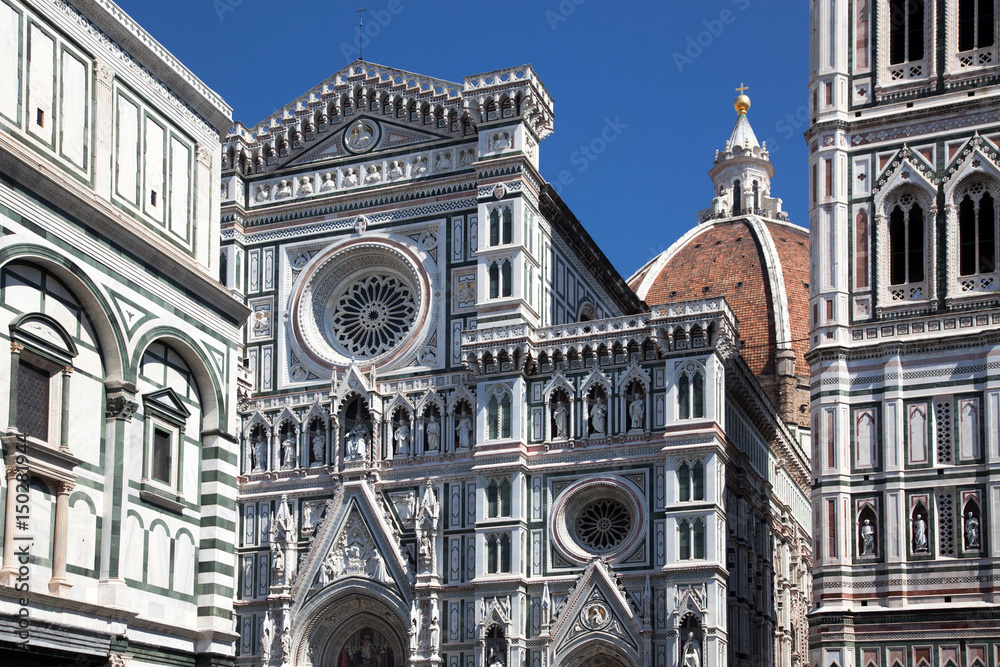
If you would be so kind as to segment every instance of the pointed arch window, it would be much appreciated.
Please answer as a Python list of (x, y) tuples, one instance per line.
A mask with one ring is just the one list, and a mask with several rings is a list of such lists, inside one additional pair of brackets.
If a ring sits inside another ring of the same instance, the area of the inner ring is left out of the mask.
[(501, 216), (502, 218), (502, 244), (508, 244), (512, 243), (512, 231), (513, 227), (512, 216), (512, 212), (511, 208), (507, 207), (502, 210)]
[(501, 282), (501, 292), (503, 297), (510, 297), (512, 294), (512, 265), (509, 260), (505, 260), (500, 264)]
[(497, 395), (492, 396), (487, 405), (487, 437), (492, 440), (511, 437), (511, 397), (505, 393), (499, 396)]
[(691, 524), (687, 520), (683, 520), (680, 525), (679, 532), (679, 560), (690, 560), (692, 556), (691, 544), (692, 538)]
[(487, 486), (486, 492), (487, 498), (487, 513), (488, 517), (493, 518), (499, 516), (499, 507), (498, 484), (496, 480), (490, 480)]
[(894, 65), (922, 60), (924, 56), (924, 42), (925, 0), (889, 0), (889, 48), (890, 64)]
[(495, 535), (490, 535), (487, 539), (487, 569), (488, 573), (494, 573), (498, 572), (499, 565), (498, 540)]
[(868, 213), (864, 210), (860, 210), (857, 214), (855, 222), (855, 246), (854, 250), (855, 262), (855, 288), (860, 289), (865, 289), (869, 287), (869, 261), (868, 256), (869, 236)]
[(740, 180), (734, 180), (733, 189), (733, 206), (732, 211), (733, 215), (739, 215), (742, 211), (742, 186)]
[(678, 470), (678, 479), (679, 501), (684, 502), (690, 501), (691, 497), (690, 467), (687, 463), (683, 463)]
[(993, 198), (982, 183), (974, 183), (964, 193), (959, 203), (959, 274), (965, 276), (988, 273), (993, 273), (996, 269), (997, 252), (996, 247), (997, 207)]
[(492, 263), (489, 267), (488, 273), (489, 275), (489, 297), (492, 299), (499, 298), (500, 294), (500, 269), (498, 264)]
[(500, 211), (494, 208), (490, 213), (489, 220), (489, 232), (490, 246), (496, 246), (500, 244)]
[(704, 381), (703, 374), (696, 370), (682, 372), (678, 380), (678, 419), (704, 418), (705, 414), (704, 405)]
[(759, 184), (756, 180), (752, 182), (753, 198), (753, 207), (754, 213), (760, 213), (760, 193)]
[(893, 285), (922, 282), (925, 276), (924, 257), (924, 210), (911, 194), (904, 194), (892, 208), (889, 215), (888, 231), (889, 239), (889, 283)]
[(698, 559), (705, 559), (705, 524), (700, 518), (694, 521), (692, 529), (693, 537), (693, 558)]
[(684, 462), (678, 469), (678, 496), (680, 502), (697, 501), (702, 501), (705, 499), (704, 490), (704, 465), (700, 460), (693, 463)]
[(958, 7), (958, 51), (963, 52), (993, 46), (995, 42), (995, 0), (959, 0)]

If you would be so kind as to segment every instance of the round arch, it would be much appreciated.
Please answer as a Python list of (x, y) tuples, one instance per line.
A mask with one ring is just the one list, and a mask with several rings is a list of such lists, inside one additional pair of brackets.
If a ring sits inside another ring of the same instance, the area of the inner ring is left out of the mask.
[(127, 357), (126, 344), (121, 328), (115, 321), (113, 309), (81, 266), (47, 248), (32, 244), (18, 244), (0, 249), (0, 269), (16, 260), (33, 264), (50, 272), (66, 286), (80, 302), (89, 318), (101, 348), (100, 352), (105, 368), (105, 382), (126, 381), (124, 362)]
[(159, 342), (169, 345), (183, 359), (190, 369), (195, 379), (202, 404), (202, 430), (220, 429), (227, 430), (225, 403), (220, 380), (212, 367), (209, 359), (194, 340), (185, 333), (169, 327), (162, 326), (151, 329), (143, 334), (136, 343), (134, 354), (129, 365), (131, 381), (135, 380), (144, 353), (152, 343)]
[(372, 643), (383, 649), (391, 649), (394, 666), (402, 667), (410, 663), (409, 624), (404, 620), (410, 617), (405, 601), (393, 590), (370, 580), (351, 579), (328, 588), (296, 611), (291, 623), (293, 654), (296, 658), (296, 664), (310, 664), (334, 667), (340, 667), (343, 649), (355, 638), (364, 639), (362, 632), (369, 631)]
[(554, 663), (554, 667), (637, 667), (638, 663), (634, 656), (630, 656), (623, 648), (605, 639), (593, 639), (578, 646), (561, 659), (557, 659)]

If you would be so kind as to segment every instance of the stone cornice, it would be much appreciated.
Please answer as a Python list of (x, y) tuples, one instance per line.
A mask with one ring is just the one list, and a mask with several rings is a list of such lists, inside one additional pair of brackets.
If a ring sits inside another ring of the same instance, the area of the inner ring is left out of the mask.
[[(154, 79), (163, 83), (167, 89), (174, 92), (222, 137), (232, 126), (232, 108), (216, 93), (207, 86), (116, 4), (109, 0), (74, 0), (72, 6), (93, 23), (93, 25), (140, 63)], [(72, 11), (65, 0), (52, 0), (51, 3), (67, 11)]]
[(47, 160), (40, 161), (33, 153), (10, 135), (0, 133), (0, 172), (16, 181), (28, 191), (40, 193), (42, 199), (75, 216), (80, 222), (94, 230), (110, 241), (123, 247), (140, 263), (157, 269), (191, 295), (197, 295), (201, 302), (239, 327), (249, 315), (249, 309), (211, 276), (204, 267), (191, 258), (181, 254), (168, 243), (151, 232), (78, 181), (67, 177), (55, 166), (51, 166)]

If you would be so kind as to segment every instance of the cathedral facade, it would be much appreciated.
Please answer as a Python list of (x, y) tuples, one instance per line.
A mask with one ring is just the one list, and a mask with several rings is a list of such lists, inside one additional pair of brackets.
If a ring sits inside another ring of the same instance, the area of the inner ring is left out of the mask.
[(997, 113), (998, 16), (995, 2), (833, 1), (812, 3), (810, 168), (812, 433), (815, 607), (811, 614), (811, 664), (823, 667), (972, 666), (997, 664), (1000, 654), (997, 576), (1000, 439), (1000, 388), (998, 384), (997, 203), (1000, 192), (1000, 117)]
[[(711, 170), (716, 198), (699, 217), (699, 229), (625, 282), (538, 170), (539, 144), (553, 129), (553, 101), (530, 65), (480, 74), (453, 83), (357, 60), (251, 129), (237, 124), (223, 147), (222, 281), (253, 309), (243, 340), (254, 390), (241, 401), (236, 665), (444, 665), (454, 667), (573, 665), (804, 665), (809, 587), (808, 418), (804, 340), (784, 301), (807, 311), (808, 295), (794, 264), (808, 259), (806, 231), (787, 222), (769, 188), (773, 169), (750, 127), (742, 97), (733, 134)], [(694, 289), (669, 287), (703, 232), (741, 245), (747, 261), (726, 265), (723, 245), (701, 258), (720, 270)]]

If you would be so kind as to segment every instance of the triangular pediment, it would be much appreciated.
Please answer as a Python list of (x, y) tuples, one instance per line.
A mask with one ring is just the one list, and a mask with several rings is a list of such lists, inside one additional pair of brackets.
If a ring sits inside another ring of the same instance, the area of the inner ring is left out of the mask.
[[(445, 132), (439, 133), (428, 131), (429, 126), (418, 129), (404, 124), (405, 120), (398, 121), (388, 120), (384, 117), (366, 114), (355, 116), (348, 116), (341, 122), (336, 124), (325, 136), (298, 150), (293, 150), (291, 156), (281, 161), (278, 167), (306, 165), (344, 158), (366, 159), (386, 151), (393, 151), (408, 146), (455, 138)], [(352, 153), (345, 145), (346, 136), (361, 118), (377, 124), (377, 142), (373, 148), (362, 153)]]
[(897, 187), (909, 184), (924, 188), (930, 192), (934, 191), (939, 181), (932, 166), (927, 163), (923, 156), (904, 145), (902, 149), (886, 164), (873, 188), (873, 193), (890, 192)]
[(385, 586), (409, 603), (411, 597), (412, 575), (406, 555), (398, 548), (399, 538), (390, 518), (380, 508), (374, 492), (364, 481), (344, 485), (328, 507), (326, 515), (315, 534), (291, 592), (297, 609), (314, 597), (351, 579), (362, 579), (374, 584)]
[(586, 643), (600, 638), (625, 650), (638, 663), (640, 639), (640, 628), (637, 623), (637, 615), (618, 586), (608, 565), (598, 560), (591, 563), (560, 611), (552, 630), (556, 655), (565, 656)]
[(166, 416), (171, 418), (175, 421), (182, 423), (190, 416), (190, 412), (185, 406), (179, 395), (173, 390), (169, 388), (165, 388), (151, 393), (145, 394), (143, 398), (145, 407), (154, 409), (160, 412), (162, 416)]
[(951, 193), (965, 178), (976, 175), (986, 176), (992, 179), (1000, 178), (1000, 153), (993, 143), (976, 134), (964, 144), (955, 157), (950, 163), (945, 175), (946, 191)]

